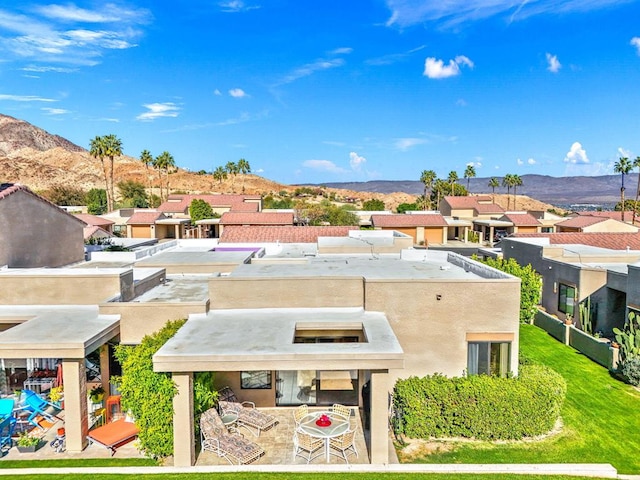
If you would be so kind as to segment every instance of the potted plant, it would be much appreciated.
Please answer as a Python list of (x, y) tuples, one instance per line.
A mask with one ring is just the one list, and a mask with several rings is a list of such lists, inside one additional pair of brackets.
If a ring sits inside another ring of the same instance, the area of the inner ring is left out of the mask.
[(51, 388), (49, 395), (50, 401), (54, 404), (58, 406), (60, 406), (64, 395), (63, 394), (63, 386), (58, 386), (60, 387), (55, 387)]
[(34, 436), (30, 436), (28, 432), (21, 432), (16, 443), (18, 451), (22, 453), (32, 453), (36, 451), (40, 447), (41, 439)]
[(90, 390), (90, 396), (92, 403), (96, 404), (102, 402), (104, 397), (105, 392), (103, 386), (99, 385)]

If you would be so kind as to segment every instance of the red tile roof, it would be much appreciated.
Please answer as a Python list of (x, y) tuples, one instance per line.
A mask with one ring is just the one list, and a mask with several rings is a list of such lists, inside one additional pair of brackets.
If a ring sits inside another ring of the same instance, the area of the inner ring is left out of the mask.
[(232, 212), (259, 212), (259, 204), (256, 202), (242, 202), (240, 203), (236, 203), (231, 205), (230, 210)]
[(619, 233), (597, 232), (590, 233), (574, 232), (561, 232), (559, 233), (544, 233), (516, 234), (515, 237), (520, 238), (544, 237), (549, 238), (550, 243), (554, 245), (563, 244), (580, 244), (616, 250), (624, 250), (628, 247), (633, 250), (640, 250), (640, 233)]
[(403, 214), (381, 215), (371, 215), (371, 221), (374, 227), (400, 228), (404, 227), (437, 226), (443, 227), (448, 225), (443, 216), (439, 214), (430, 213), (426, 214)]
[(75, 214), (75, 216), (90, 226), (97, 226), (110, 225), (115, 224), (115, 222), (95, 215), (87, 214)]
[(70, 217), (84, 225), (84, 222), (73, 215), (62, 209), (57, 205), (53, 203), (41, 196), (33, 192), (27, 187), (19, 184), (5, 183), (0, 183), (0, 200), (4, 199), (15, 193), (20, 192), (24, 192), (31, 195), (40, 201), (54, 208), (61, 213)]
[(479, 204), (476, 198), (472, 196), (445, 196), (443, 199), (450, 207), (456, 209), (465, 208), (474, 208)]
[(504, 209), (500, 205), (492, 203), (488, 204), (482, 204), (478, 203), (476, 207), (474, 207), (476, 214), (492, 214), (503, 213)]
[(225, 227), (220, 238), (220, 242), (233, 243), (270, 243), (278, 241), (282, 243), (317, 243), (318, 237), (347, 237), (350, 230), (358, 230), (359, 226), (239, 226), (234, 225)]
[(484, 202), (491, 200), (491, 198), (486, 196), (446, 196), (442, 199), (449, 205), (451, 209), (474, 209), (477, 214), (482, 214), (503, 213), (504, 209), (500, 206), (494, 203), (479, 203), (479, 201)]
[(534, 216), (528, 213), (524, 212), (510, 212), (505, 214), (499, 219), (512, 222), (516, 226), (537, 226), (541, 224)]
[(162, 219), (167, 217), (161, 212), (154, 211), (156, 212), (136, 212), (127, 220), (126, 224), (133, 225), (149, 225), (154, 224), (157, 220)]
[(168, 199), (157, 208), (157, 211), (171, 213), (186, 213), (193, 199), (203, 199), (213, 207), (228, 207), (232, 208), (234, 205), (244, 203), (248, 200), (258, 200), (262, 197), (258, 195), (243, 195), (222, 194), (218, 195), (170, 195)]
[(557, 223), (556, 224), (557, 227), (582, 228), (597, 224), (607, 220), (607, 217), (601, 217), (589, 216), (583, 215), (585, 216), (580, 216), (572, 217)]
[(236, 212), (224, 212), (220, 220), (220, 224), (225, 225), (293, 225), (294, 221), (294, 213), (267, 212), (256, 212), (252, 213)]
[[(584, 211), (582, 212), (576, 212), (577, 215), (582, 216), (589, 216), (610, 218), (615, 220), (622, 221), (622, 211)], [(625, 221), (631, 221), (633, 217), (633, 211), (625, 211)], [(638, 218), (638, 215), (635, 216)]]

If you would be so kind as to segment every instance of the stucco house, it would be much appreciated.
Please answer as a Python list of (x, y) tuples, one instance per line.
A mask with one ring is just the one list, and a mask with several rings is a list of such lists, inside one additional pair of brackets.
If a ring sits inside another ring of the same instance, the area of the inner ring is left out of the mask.
[(228, 194), (200, 195), (175, 194), (169, 195), (168, 200), (162, 203), (156, 210), (163, 213), (168, 217), (185, 218), (189, 218), (189, 207), (194, 199), (204, 200), (211, 205), (213, 212), (219, 215), (229, 211), (254, 212), (262, 210), (262, 199), (260, 195)]
[(441, 214), (437, 212), (421, 212), (413, 214), (395, 214), (371, 215), (371, 222), (374, 229), (398, 231), (412, 237), (416, 244), (427, 245), (432, 243), (439, 244), (445, 244), (447, 241), (447, 230), (449, 225)]
[(633, 225), (610, 218), (606, 216), (578, 215), (556, 223), (556, 228), (557, 232), (583, 232), (587, 233), (596, 232), (638, 232), (638, 227)]

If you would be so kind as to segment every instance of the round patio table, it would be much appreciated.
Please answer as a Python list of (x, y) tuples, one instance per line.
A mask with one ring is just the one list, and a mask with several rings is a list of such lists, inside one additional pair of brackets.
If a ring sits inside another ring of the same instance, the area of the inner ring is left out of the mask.
[[(349, 428), (350, 424), (348, 418), (334, 412), (324, 411), (310, 413), (304, 416), (301, 420), (298, 428), (303, 432), (313, 437), (324, 439), (325, 445), (325, 452), (326, 462), (329, 463), (330, 459), (330, 439), (337, 437), (345, 433)], [(332, 423), (327, 426), (320, 426), (315, 423), (322, 415), (327, 415)]]

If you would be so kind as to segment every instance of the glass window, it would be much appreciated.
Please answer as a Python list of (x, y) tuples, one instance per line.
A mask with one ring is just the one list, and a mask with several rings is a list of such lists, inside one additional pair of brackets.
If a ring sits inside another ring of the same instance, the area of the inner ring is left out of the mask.
[(468, 374), (484, 374), (504, 377), (510, 372), (510, 342), (468, 342), (468, 363), (467, 370)]
[(271, 371), (241, 371), (241, 389), (271, 389), (272, 378)]
[(559, 286), (559, 292), (558, 309), (559, 311), (568, 315), (574, 316), (574, 307), (575, 301), (576, 291), (575, 287), (560, 283)]

